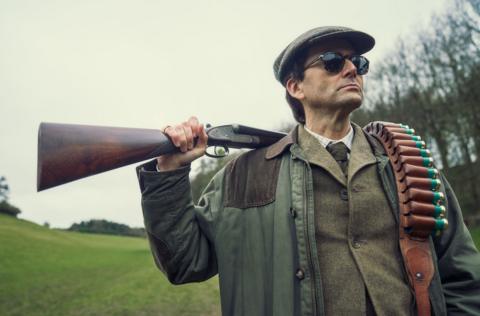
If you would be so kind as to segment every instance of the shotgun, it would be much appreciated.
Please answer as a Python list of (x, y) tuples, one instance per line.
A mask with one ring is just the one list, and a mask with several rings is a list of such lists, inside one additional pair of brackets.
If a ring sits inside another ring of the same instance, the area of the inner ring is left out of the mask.
[[(37, 185), (37, 191), (40, 191), (93, 175), (118, 168), (162, 155), (180, 151), (162, 131), (153, 129), (127, 128), (69, 124), (47, 123), (40, 123), (38, 138)], [(212, 127), (207, 126), (206, 131), (208, 138), (208, 147), (224, 148), (227, 153), (229, 148), (247, 148), (252, 149), (267, 146), (274, 143), (286, 135), (284, 133), (276, 132), (249, 127), (237, 124)]]

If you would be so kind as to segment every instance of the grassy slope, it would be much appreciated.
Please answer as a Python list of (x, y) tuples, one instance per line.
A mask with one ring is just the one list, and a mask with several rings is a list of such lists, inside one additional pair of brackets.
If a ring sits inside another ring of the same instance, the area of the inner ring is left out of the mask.
[[(139, 238), (120, 237), (86, 234), (49, 230), (35, 224), (5, 216), (0, 214), (0, 315), (219, 315), (219, 292), (216, 278), (205, 283), (179, 286), (173, 286), (155, 269), (146, 241)], [(476, 229), (472, 231), (477, 247), (480, 247), (480, 229)]]
[(145, 239), (87, 234), (50, 230), (26, 221), (19, 220), (0, 214), (0, 315), (219, 315), (219, 292), (216, 278), (200, 284), (172, 286), (155, 267)]

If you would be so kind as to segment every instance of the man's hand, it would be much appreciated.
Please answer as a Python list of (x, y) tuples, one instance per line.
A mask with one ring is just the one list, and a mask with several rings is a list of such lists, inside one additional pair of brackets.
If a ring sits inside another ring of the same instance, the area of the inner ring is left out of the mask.
[(204, 155), (207, 147), (207, 141), (208, 137), (204, 129), (203, 123), (201, 125), (196, 117), (191, 117), (189, 120), (181, 124), (173, 126), (168, 126), (163, 129), (164, 133), (168, 135), (176, 147), (180, 148), (181, 152), (172, 154), (164, 155), (157, 158), (157, 164), (158, 170), (163, 171), (173, 170), (189, 164), (194, 160)]

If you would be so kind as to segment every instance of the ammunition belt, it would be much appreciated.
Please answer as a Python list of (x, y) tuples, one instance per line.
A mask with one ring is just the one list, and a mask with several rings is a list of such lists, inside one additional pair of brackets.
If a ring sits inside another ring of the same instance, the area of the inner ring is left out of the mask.
[(384, 122), (372, 122), (365, 127), (365, 131), (380, 141), (389, 157), (394, 172), (397, 188), (400, 214), (399, 219), (399, 227), (400, 247), (411, 286), (414, 292), (419, 316), (430, 315), (430, 305), (428, 289), (434, 273), (434, 265), (429, 240), (430, 234), (438, 235), (448, 227), (448, 222), (445, 218), (444, 193), (440, 191), (441, 184), (438, 170), (433, 167), (433, 160), (429, 151), (419, 136), (415, 135), (415, 131), (406, 125)]

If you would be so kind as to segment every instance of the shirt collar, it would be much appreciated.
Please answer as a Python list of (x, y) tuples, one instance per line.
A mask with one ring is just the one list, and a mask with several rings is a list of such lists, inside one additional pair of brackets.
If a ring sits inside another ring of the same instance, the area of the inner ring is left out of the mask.
[(346, 136), (345, 136), (341, 139), (337, 140), (333, 140), (316, 133), (310, 130), (304, 125), (304, 129), (317, 139), (323, 147), (327, 147), (328, 144), (333, 143), (337, 143), (342, 142), (346, 145), (349, 150), (351, 150), (352, 144), (353, 143), (354, 131), (353, 127), (350, 124), (350, 128), (349, 131)]

